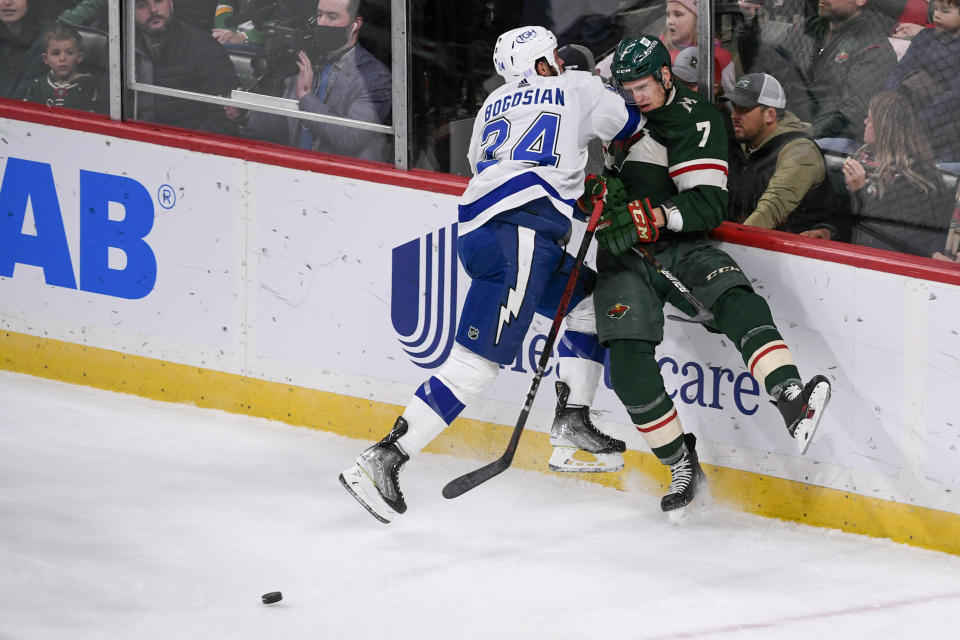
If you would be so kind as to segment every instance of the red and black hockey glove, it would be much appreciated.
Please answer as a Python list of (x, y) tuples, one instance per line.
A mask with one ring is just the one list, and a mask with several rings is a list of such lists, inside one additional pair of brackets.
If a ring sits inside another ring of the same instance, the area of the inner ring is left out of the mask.
[(605, 178), (594, 174), (586, 175), (584, 186), (584, 192), (577, 201), (577, 207), (580, 211), (575, 213), (576, 217), (581, 220), (586, 221), (592, 215), (594, 208), (598, 205), (603, 206), (607, 193), (607, 182)]
[(605, 249), (617, 257), (639, 243), (648, 243), (655, 242), (659, 237), (659, 229), (656, 225), (652, 207), (648, 198), (642, 198), (622, 204), (616, 204), (607, 207), (598, 225), (596, 236), (598, 243)]

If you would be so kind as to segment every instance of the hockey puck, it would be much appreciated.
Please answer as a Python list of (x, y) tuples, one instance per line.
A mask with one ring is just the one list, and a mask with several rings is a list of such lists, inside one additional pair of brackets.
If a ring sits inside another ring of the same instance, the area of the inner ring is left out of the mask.
[(270, 592), (262, 595), (262, 602), (265, 604), (272, 604), (278, 602), (282, 600), (282, 593), (278, 591), (276, 592)]

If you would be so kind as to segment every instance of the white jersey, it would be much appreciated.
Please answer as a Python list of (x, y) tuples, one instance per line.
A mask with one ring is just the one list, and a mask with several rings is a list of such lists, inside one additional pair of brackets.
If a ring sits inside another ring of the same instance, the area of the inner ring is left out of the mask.
[(560, 213), (572, 217), (576, 200), (583, 192), (584, 170), (588, 157), (587, 146), (594, 137), (606, 141), (626, 139), (642, 128), (646, 120), (637, 110), (628, 108), (618, 92), (604, 84), (599, 77), (582, 71), (567, 71), (556, 76), (533, 76), (508, 82), (488, 96), (475, 120), (468, 156), (473, 175), (459, 203), (459, 233), (463, 235), (477, 228), (496, 215), (542, 197), (548, 197)]

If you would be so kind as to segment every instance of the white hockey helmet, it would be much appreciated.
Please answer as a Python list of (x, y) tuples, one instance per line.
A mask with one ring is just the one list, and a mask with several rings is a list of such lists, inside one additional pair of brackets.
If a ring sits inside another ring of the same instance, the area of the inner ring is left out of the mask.
[(497, 73), (507, 81), (536, 74), (536, 62), (544, 57), (550, 66), (560, 73), (554, 53), (557, 48), (557, 40), (553, 33), (545, 28), (537, 26), (527, 26), (505, 32), (497, 40), (493, 55), (493, 60)]

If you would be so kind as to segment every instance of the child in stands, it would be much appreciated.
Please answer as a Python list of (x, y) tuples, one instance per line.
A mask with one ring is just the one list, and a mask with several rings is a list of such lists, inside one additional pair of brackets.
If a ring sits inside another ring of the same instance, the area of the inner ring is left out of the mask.
[(83, 60), (82, 37), (74, 27), (62, 22), (56, 22), (44, 32), (42, 59), (49, 69), (47, 73), (37, 77), (30, 83), (24, 96), (25, 101), (42, 103), (48, 105), (93, 112), (106, 113), (108, 109), (108, 95), (106, 77), (102, 74), (78, 73), (78, 66)]
[[(696, 47), (698, 43), (698, 0), (669, 0), (666, 4), (666, 32), (659, 38), (670, 52), (671, 61), (676, 61), (677, 57), (682, 50), (688, 47)], [(736, 80), (736, 72), (732, 57), (728, 51), (721, 47), (719, 42), (715, 42), (714, 50), (715, 66), (715, 83), (720, 84), (725, 93), (732, 91)]]
[(887, 80), (886, 89), (896, 91), (909, 99), (916, 112), (938, 162), (960, 162), (960, 122), (955, 115), (960, 100), (960, 0), (934, 0), (933, 22), (935, 29), (925, 29), (916, 34), (901, 61), (893, 70)]

